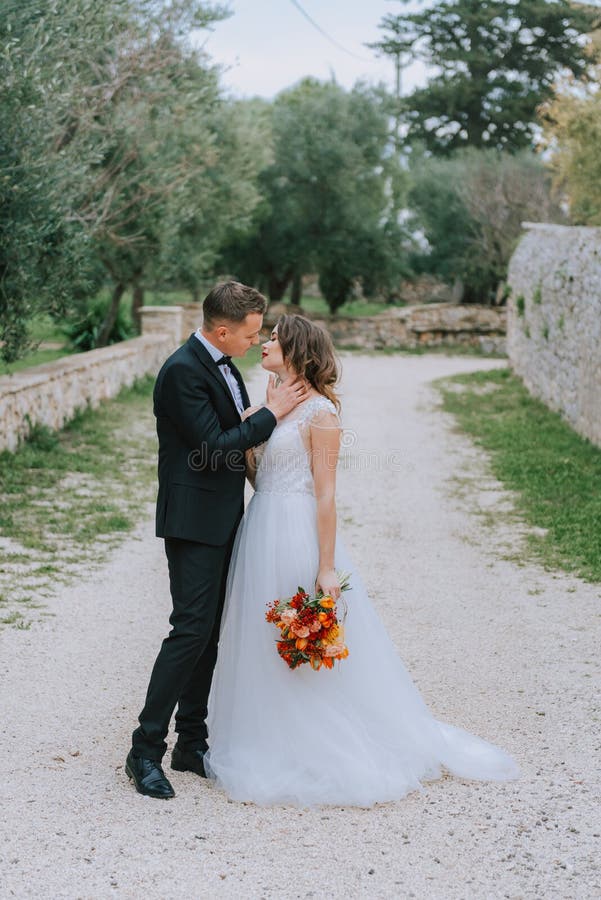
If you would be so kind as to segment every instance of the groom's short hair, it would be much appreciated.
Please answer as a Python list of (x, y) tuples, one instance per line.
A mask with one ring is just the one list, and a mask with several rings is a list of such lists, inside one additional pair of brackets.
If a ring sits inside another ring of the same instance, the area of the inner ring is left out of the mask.
[(203, 304), (203, 325), (210, 329), (220, 321), (225, 320), (238, 323), (243, 321), (249, 313), (255, 312), (263, 315), (268, 305), (266, 298), (254, 288), (235, 281), (219, 282), (205, 298)]

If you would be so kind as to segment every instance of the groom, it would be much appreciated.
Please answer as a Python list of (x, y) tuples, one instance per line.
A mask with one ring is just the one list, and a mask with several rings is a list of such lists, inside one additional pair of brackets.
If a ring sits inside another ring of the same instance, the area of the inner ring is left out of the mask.
[(162, 799), (174, 797), (174, 791), (161, 766), (170, 719), (176, 706), (175, 729), (179, 736), (171, 757), (171, 769), (204, 775), (203, 757), (207, 747), (207, 704), (217, 653), (217, 643), (228, 567), (235, 533), (242, 515), (245, 478), (245, 450), (268, 440), (277, 422), (305, 398), (306, 388), (299, 382), (268, 387), (266, 406), (242, 419), (250, 401), (241, 375), (230, 358), (243, 356), (251, 346), (257, 345), (267, 302), (257, 290), (233, 281), (216, 285), (203, 302), (203, 326), (166, 360), (158, 375), (153, 395), (159, 445), (156, 535), (165, 539), (173, 610), (170, 618), (171, 630), (163, 642), (153, 668), (145, 702), (124, 768), (139, 793)]

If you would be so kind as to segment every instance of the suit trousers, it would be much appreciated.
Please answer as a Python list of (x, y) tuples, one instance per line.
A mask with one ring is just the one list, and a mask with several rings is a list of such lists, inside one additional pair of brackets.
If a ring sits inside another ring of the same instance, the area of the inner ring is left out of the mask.
[(132, 733), (133, 754), (160, 762), (167, 748), (166, 739), (171, 718), (176, 705), (175, 729), (178, 734), (178, 745), (185, 750), (207, 749), (207, 706), (216, 656), (228, 569), (236, 530), (225, 545), (213, 546), (179, 539), (165, 538), (165, 547), (168, 563), (173, 610), (170, 618), (171, 630), (163, 642), (152, 671), (144, 707), (139, 717), (139, 727)]

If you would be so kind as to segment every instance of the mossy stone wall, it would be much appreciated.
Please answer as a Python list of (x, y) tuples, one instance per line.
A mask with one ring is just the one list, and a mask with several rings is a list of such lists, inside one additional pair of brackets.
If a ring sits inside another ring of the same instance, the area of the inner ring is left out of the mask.
[(507, 325), (507, 350), (512, 368), (523, 380), (530, 393), (564, 416), (576, 431), (601, 447), (601, 228), (525, 223), (526, 232), (520, 241), (510, 261), (508, 280), (510, 291)]

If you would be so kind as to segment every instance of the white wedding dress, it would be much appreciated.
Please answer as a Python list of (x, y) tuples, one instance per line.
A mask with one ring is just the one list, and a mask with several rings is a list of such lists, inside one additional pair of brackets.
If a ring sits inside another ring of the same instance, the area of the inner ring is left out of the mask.
[(516, 764), (504, 751), (465, 731), (436, 720), (428, 710), (396, 650), (338, 536), (336, 546), (336, 569), (351, 573), (351, 589), (343, 593), (349, 607), (344, 630), (349, 656), (329, 670), (314, 671), (308, 664), (291, 671), (276, 651), (277, 628), (265, 620), (266, 605), (275, 599), (293, 596), (299, 585), (313, 593), (319, 560), (315, 501), (310, 461), (303, 437), (311, 422), (333, 423), (334, 406), (323, 396), (306, 401), (278, 425), (262, 449), (256, 480), (256, 489), (237, 533), (228, 580), (218, 656), (209, 704), (209, 750), (205, 757), (206, 772), (232, 799), (263, 804), (317, 805), (324, 804), (367, 806), (400, 798), (447, 770), (464, 779), (507, 780), (518, 776)]

